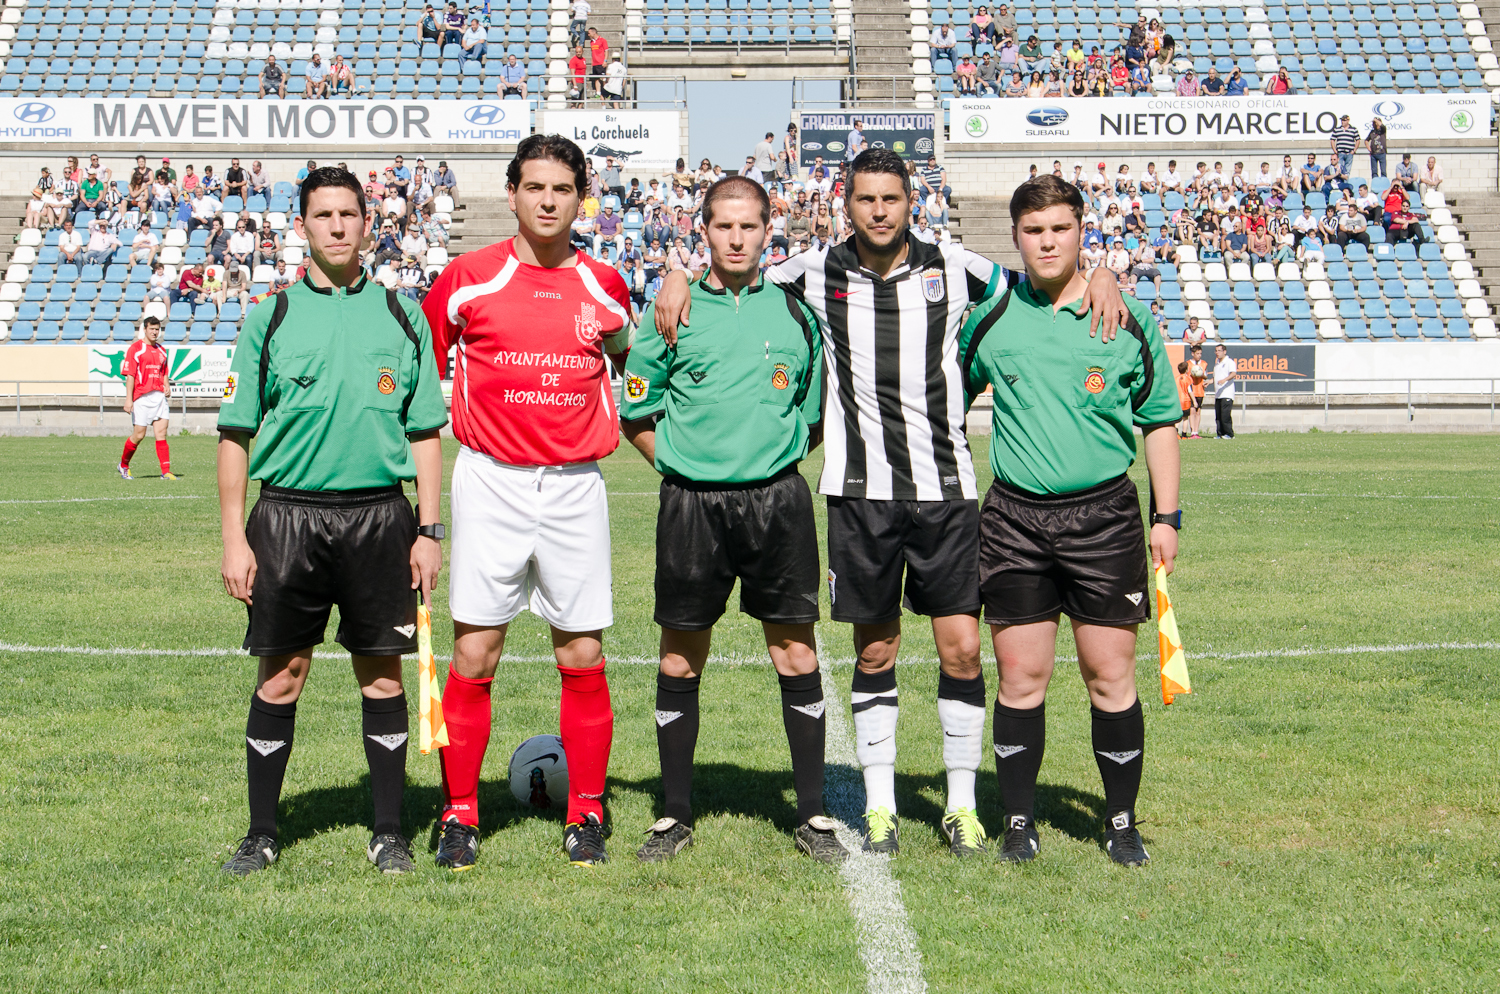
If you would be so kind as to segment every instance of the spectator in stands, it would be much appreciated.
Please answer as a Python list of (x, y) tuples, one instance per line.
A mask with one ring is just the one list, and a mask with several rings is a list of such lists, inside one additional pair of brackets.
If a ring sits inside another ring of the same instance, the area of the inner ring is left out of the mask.
[(1039, 99), (1045, 96), (1046, 92), (1046, 84), (1041, 72), (1033, 72), (1027, 84), (1025, 95), (1029, 98)]
[(1348, 113), (1341, 115), (1339, 123), (1330, 134), (1330, 148), (1336, 156), (1340, 172), (1347, 177), (1352, 173), (1354, 155), (1361, 142), (1358, 130), (1351, 123)]
[(476, 16), (470, 18), (467, 29), (461, 34), (459, 58), (460, 66), (471, 60), (478, 60), (482, 66), (487, 56), (487, 31)]
[(1009, 81), (1004, 88), (1004, 96), (1008, 98), (1021, 98), (1025, 96), (1026, 90), (1026, 83), (1019, 71), (1012, 73)]
[(1249, 239), (1243, 220), (1236, 220), (1232, 229), (1223, 235), (1222, 244), (1225, 264), (1236, 262), (1250, 263)]
[(981, 5), (970, 20), (969, 31), (969, 37), (971, 44), (978, 45), (984, 43), (994, 44), (998, 39), (998, 31), (986, 5)]
[(1303, 193), (1315, 192), (1321, 190), (1325, 181), (1324, 169), (1317, 163), (1316, 154), (1309, 152), (1306, 161), (1299, 171), (1300, 175), (1300, 188)]
[(939, 165), (935, 156), (929, 156), (925, 164), (917, 168), (916, 175), (920, 190), (927, 196), (939, 191), (946, 199), (951, 198), (952, 190), (946, 179), (946, 171)]
[(411, 193), (408, 199), (408, 215), (417, 216), (423, 208), (431, 205), (434, 195), (428, 172), (424, 165), (418, 165), (415, 169), (410, 187)]
[(257, 247), (255, 235), (249, 229), (248, 218), (242, 217), (236, 220), (234, 232), (228, 237), (226, 266), (232, 260), (247, 268), (253, 265)]
[(275, 271), (272, 275), (269, 285), (271, 292), (282, 290), (292, 285), (296, 278), (295, 274), (288, 270), (286, 261), (280, 258), (276, 263)]
[(317, 168), (315, 160), (308, 159), (303, 168), (299, 169), (294, 180), (294, 187), (299, 193), (303, 183), (311, 172)]
[(1341, 208), (1339, 219), (1337, 240), (1339, 245), (1345, 247), (1352, 242), (1357, 242), (1364, 245), (1368, 248), (1371, 243), (1367, 230), (1367, 221), (1364, 215), (1354, 205), (1346, 204)]
[(84, 252), (84, 261), (86, 265), (106, 265), (110, 260), (121, 243), (117, 236), (99, 221), (91, 221), (89, 225), (89, 237)]
[(1179, 96), (1196, 96), (1198, 93), (1198, 85), (1195, 73), (1191, 68), (1182, 74), (1177, 83), (1175, 92)]
[(1291, 221), (1291, 228), (1296, 238), (1296, 244), (1300, 245), (1301, 240), (1309, 234), (1317, 232), (1318, 220), (1312, 213), (1310, 206), (1304, 203), (1301, 213)]
[(371, 270), (377, 269), (381, 266), (401, 258), (402, 254), (400, 241), (394, 221), (388, 219), (381, 222), (379, 234), (374, 246), (372, 260), (367, 264)]
[(1201, 95), (1210, 96), (1218, 96), (1223, 94), (1226, 88), (1224, 80), (1220, 77), (1216, 66), (1211, 66), (1208, 75), (1200, 84), (1199, 91)]
[(195, 189), (190, 199), (191, 209), (191, 217), (187, 224), (187, 230), (190, 234), (198, 228), (211, 225), (217, 218), (222, 206), (218, 200), (200, 189)]
[(215, 175), (212, 165), (206, 165), (200, 181), (205, 192), (223, 200), (223, 190), (221, 178)]
[(1017, 63), (1019, 58), (1019, 47), (1014, 39), (1006, 37), (1001, 39), (998, 46), (996, 57), (1001, 71), (1007, 74), (1018, 69)]
[(213, 261), (222, 265), (226, 262), (229, 249), (229, 235), (225, 230), (222, 218), (215, 216), (212, 221), (205, 245), (205, 253)]
[(441, 45), (441, 31), (439, 23), (439, 18), (432, 5), (427, 4), (419, 17), (419, 43), (432, 42)]
[(1000, 4), (993, 20), (994, 27), (1001, 38), (1009, 38), (1013, 40), (1018, 37), (1018, 31), (1017, 20), (1006, 4)]
[(1204, 210), (1199, 214), (1196, 226), (1199, 261), (1219, 261), (1222, 256), (1222, 238), (1220, 225), (1210, 210)]
[(1320, 238), (1325, 244), (1337, 241), (1339, 232), (1339, 220), (1336, 206), (1329, 204), (1325, 209), (1325, 214), (1318, 220), (1318, 233)]
[(946, 227), (949, 221), (949, 210), (947, 200), (941, 191), (937, 191), (928, 196), (925, 201), (924, 212), (933, 226), (941, 228)]
[(257, 160), (252, 163), (248, 178), (248, 189), (250, 195), (268, 196), (270, 192), (271, 182), (269, 175), (265, 171), (261, 162)]
[(176, 170), (172, 168), (170, 156), (163, 156), (161, 160), (161, 165), (159, 171), (165, 173), (168, 182), (175, 186), (178, 180), (178, 176)]
[(200, 177), (196, 174), (194, 164), (187, 164), (180, 184), (181, 190), (184, 194), (191, 194), (198, 189), (200, 182)]
[(175, 281), (167, 274), (164, 264), (156, 261), (151, 267), (152, 273), (148, 285), (146, 296), (146, 302), (160, 300), (166, 303), (170, 303)]
[(1342, 166), (1342, 157), (1335, 153), (1330, 153), (1328, 162), (1323, 171), (1324, 182), (1322, 190), (1326, 197), (1336, 188), (1352, 194), (1353, 189), (1349, 181), (1349, 175)]
[(31, 193), (23, 223), (27, 228), (39, 228), (51, 222), (51, 206), (48, 201), (52, 198), (55, 185), (48, 166), (40, 168), (40, 175)]
[(419, 303), (427, 282), (423, 262), (419, 259), (407, 256), (395, 273), (397, 293)]
[(1387, 136), (1387, 129), (1380, 117), (1374, 117), (1364, 141), (1369, 153), (1370, 171), (1372, 177), (1378, 176), (1382, 177), (1386, 176)]
[(497, 85), (497, 95), (502, 99), (509, 97), (515, 97), (523, 99), (527, 98), (527, 74), (526, 67), (518, 62), (517, 57), (513, 53), (508, 55), (506, 61), (501, 68), (500, 79)]
[(405, 165), (403, 156), (398, 154), (394, 156), (394, 164), (386, 168), (386, 184), (389, 191), (405, 199), (408, 194), (408, 190), (412, 177), (412, 170)]
[(1323, 250), (1325, 242), (1319, 231), (1315, 229), (1303, 235), (1296, 247), (1296, 258), (1299, 264), (1305, 265), (1310, 262), (1324, 263), (1327, 259)]
[(575, 47), (582, 44), (586, 36), (587, 22), (592, 9), (588, 0), (573, 0), (570, 8), (569, 39), (571, 45)]
[(63, 262), (77, 265), (79, 261), (78, 256), (83, 250), (85, 243), (83, 236), (75, 230), (73, 221), (71, 217), (64, 219), (58, 243), (59, 258)]
[(1269, 95), (1288, 95), (1295, 92), (1287, 70), (1285, 66), (1281, 66), (1274, 74), (1268, 75), (1262, 90)]
[(238, 301), (242, 313), (249, 303), (249, 293), (250, 285), (249, 270), (236, 259), (232, 257), (225, 267), (222, 282), (212, 296), (216, 306), (221, 312), (229, 298)]
[(327, 98), (329, 89), (328, 68), (321, 60), (321, 54), (314, 52), (311, 60), (305, 68), (305, 79), (304, 96), (310, 98), (316, 97)]
[(459, 11), (457, 4), (450, 0), (443, 17), (443, 35), (442, 42), (444, 49), (449, 45), (461, 46), (463, 33), (465, 26), (465, 19), (463, 13)]
[(1429, 156), (1424, 167), (1419, 171), (1417, 177), (1419, 194), (1424, 196), (1428, 190), (1439, 190), (1444, 180), (1443, 170), (1438, 164), (1435, 156)]
[(1245, 94), (1247, 89), (1247, 84), (1240, 69), (1237, 65), (1232, 71), (1230, 76), (1226, 82), (1225, 94), (1229, 96), (1241, 96)]
[(80, 186), (78, 198), (79, 208), (97, 212), (101, 204), (104, 193), (104, 184), (99, 178), (97, 168), (89, 167), (86, 177)]
[(341, 93), (352, 97), (356, 91), (357, 85), (356, 78), (352, 69), (344, 60), (342, 55), (335, 53), (328, 70), (329, 92), (331, 96), (337, 96)]
[(400, 246), (403, 257), (413, 260), (421, 267), (425, 267), (428, 244), (420, 229), (420, 225), (410, 225), (400, 241)]
[(450, 235), (448, 230), (433, 212), (432, 205), (426, 205), (421, 209), (420, 222), (412, 227), (419, 228), (423, 238), (431, 245), (448, 246)]
[(1369, 223), (1381, 223), (1383, 210), (1381, 199), (1371, 192), (1368, 184), (1361, 184), (1355, 200), (1356, 209), (1361, 212)]
[(239, 158), (232, 158), (231, 164), (224, 177), (224, 188), (226, 196), (239, 196), (243, 200), (248, 198), (248, 179), (246, 171), (241, 167)]
[(584, 46), (580, 44), (574, 48), (574, 54), (569, 60), (568, 65), (571, 84), (568, 94), (568, 99), (576, 106), (581, 105), (586, 96), (586, 79), (588, 67), (588, 60), (585, 54)]
[(951, 62), (954, 58), (958, 41), (957, 35), (948, 23), (941, 26), (936, 26), (931, 30), (929, 38), (929, 45), (934, 59), (946, 59)]
[(285, 99), (286, 93), (286, 74), (283, 68), (278, 64), (274, 55), (268, 55), (259, 76), (259, 89), (258, 96), (264, 99), (269, 93)]
[(977, 68), (972, 62), (970, 56), (964, 55), (952, 75), (957, 93), (961, 96), (972, 96), (977, 95)]
[(596, 28), (591, 27), (586, 30), (586, 37), (590, 53), (590, 73), (592, 88), (595, 95), (603, 97), (602, 85), (609, 60), (610, 47), (608, 41), (602, 37)]
[[(1001, 64), (991, 57), (990, 52), (986, 51), (981, 57), (980, 61), (975, 67), (975, 73), (973, 78), (974, 86), (973, 92), (978, 96), (990, 95), (999, 96), (1001, 87), (1000, 80)], [(966, 55), (965, 61), (969, 61)]]
[(1396, 166), (1394, 178), (1395, 182), (1409, 191), (1417, 189), (1418, 179), (1417, 168), (1409, 151), (1402, 155), (1401, 162)]
[(1161, 273), (1156, 263), (1157, 251), (1156, 247), (1149, 241), (1142, 239), (1137, 245), (1130, 258), (1131, 264), (1130, 274), (1133, 280), (1137, 282), (1143, 279), (1150, 280), (1159, 292), (1161, 285)]
[(280, 256), (282, 245), (279, 235), (270, 225), (262, 223), (255, 237), (256, 242), (255, 257), (254, 261), (258, 265), (272, 265)]
[(1248, 234), (1248, 247), (1251, 263), (1257, 263), (1270, 262), (1274, 247), (1274, 241), (1268, 227), (1264, 225), (1260, 225), (1251, 228)]
[(191, 266), (187, 266), (183, 268), (176, 290), (171, 294), (171, 302), (175, 303), (184, 301), (194, 306), (199, 303), (203, 293), (204, 277), (204, 263), (200, 262)]
[(159, 240), (151, 228), (149, 218), (143, 218), (132, 241), (130, 259), (132, 263), (138, 264), (151, 265), (154, 261), (159, 248)]
[(602, 85), (603, 95), (609, 107), (616, 109), (625, 107), (625, 95), (627, 72), (620, 52), (611, 53), (609, 64), (605, 71), (604, 80)]
[(457, 183), (456, 175), (448, 166), (446, 160), (440, 160), (437, 169), (432, 178), (432, 182), (435, 196), (447, 196), (457, 201), (456, 187)]

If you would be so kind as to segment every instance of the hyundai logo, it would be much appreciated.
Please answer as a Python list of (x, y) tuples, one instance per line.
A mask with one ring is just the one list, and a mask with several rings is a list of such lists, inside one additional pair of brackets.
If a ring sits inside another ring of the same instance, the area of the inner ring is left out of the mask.
[(56, 113), (53, 107), (47, 103), (37, 102), (28, 102), (17, 106), (14, 110), (14, 118), (27, 123), (40, 124), (52, 119)]
[(502, 108), (492, 105), (482, 104), (471, 108), (465, 112), (465, 119), (469, 122), (482, 127), (488, 127), (496, 125), (504, 120), (505, 114)]
[(1069, 116), (1067, 111), (1058, 107), (1037, 107), (1028, 112), (1026, 118), (1028, 122), (1039, 127), (1055, 127), (1065, 122)]
[(1404, 110), (1404, 105), (1394, 100), (1383, 100), (1376, 103), (1372, 109), (1374, 115), (1383, 118), (1394, 118), (1402, 114)]

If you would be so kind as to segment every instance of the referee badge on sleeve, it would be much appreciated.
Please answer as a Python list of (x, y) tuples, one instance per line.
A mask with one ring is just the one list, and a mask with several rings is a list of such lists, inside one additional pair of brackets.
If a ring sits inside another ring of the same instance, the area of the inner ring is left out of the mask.
[(926, 300), (933, 303), (941, 302), (946, 297), (946, 288), (944, 271), (934, 268), (925, 270), (921, 273), (923, 293)]
[(642, 401), (648, 394), (648, 383), (644, 378), (634, 374), (627, 373), (625, 379), (625, 397), (632, 402)]
[(223, 392), (223, 401), (233, 401), (237, 388), (237, 373), (232, 371), (227, 374), (227, 377)]

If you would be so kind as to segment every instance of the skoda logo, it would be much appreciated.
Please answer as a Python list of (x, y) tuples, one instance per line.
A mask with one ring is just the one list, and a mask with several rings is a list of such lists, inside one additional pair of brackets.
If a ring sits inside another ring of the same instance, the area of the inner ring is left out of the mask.
[(1463, 133), (1468, 131), (1475, 125), (1475, 119), (1473, 115), (1467, 111), (1461, 110), (1453, 113), (1450, 118), (1450, 125), (1455, 132)]
[(1372, 109), (1374, 115), (1383, 119), (1394, 118), (1400, 115), (1404, 112), (1404, 105), (1399, 102), (1392, 100), (1383, 100), (1376, 103)]
[(1067, 111), (1058, 107), (1037, 107), (1028, 112), (1026, 120), (1030, 123), (1039, 127), (1055, 127), (1065, 122), (1069, 116)]
[(56, 112), (49, 104), (40, 102), (28, 102), (17, 106), (14, 110), (14, 117), (23, 122), (34, 124), (40, 124), (50, 120), (54, 117)]
[(468, 122), (482, 127), (495, 125), (501, 122), (505, 116), (503, 109), (494, 105), (482, 104), (466, 110), (464, 117)]

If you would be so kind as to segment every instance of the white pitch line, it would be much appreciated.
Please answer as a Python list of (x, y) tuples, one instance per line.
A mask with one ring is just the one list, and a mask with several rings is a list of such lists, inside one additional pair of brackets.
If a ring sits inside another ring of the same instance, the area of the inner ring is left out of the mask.
[(79, 503), (168, 500), (212, 499), (215, 495), (193, 495), (173, 494), (144, 496), (43, 499), (24, 499), (0, 500), (0, 505), (64, 504)]
[[(838, 824), (836, 835), (851, 855), (839, 866), (856, 926), (859, 953), (865, 966), (869, 994), (920, 994), (929, 990), (921, 971), (921, 952), (902, 900), (900, 883), (891, 872), (888, 856), (863, 852), (861, 836), (852, 826), (861, 822), (866, 804), (862, 777), (857, 768), (853, 739), (843, 710), (848, 695), (832, 683), (830, 672), (825, 669), (822, 676), (827, 724), (825, 759), (825, 795), (829, 813)], [(822, 657), (821, 638), (817, 647)]]
[(1361, 499), (1414, 500), (1500, 500), (1499, 496), (1488, 495), (1385, 494), (1363, 493), (1342, 493), (1338, 494), (1303, 492), (1248, 492), (1240, 491), (1194, 492), (1183, 491), (1181, 496), (1214, 496), (1243, 497)]
[[(208, 647), (181, 649), (159, 648), (105, 647), (56, 645), (48, 646), (18, 643), (0, 642), (0, 652), (118, 657), (189, 657), (250, 658), (243, 649), (224, 647)], [(767, 665), (769, 661), (764, 654), (749, 656), (710, 655), (709, 661), (721, 666)], [(658, 667), (660, 661), (657, 656), (613, 656), (605, 653), (608, 664)], [(555, 663), (555, 655), (507, 655), (501, 657), (500, 663)], [(334, 651), (314, 651), (314, 659), (349, 659), (349, 653)], [(435, 660), (448, 662), (452, 657), (436, 654)]]

